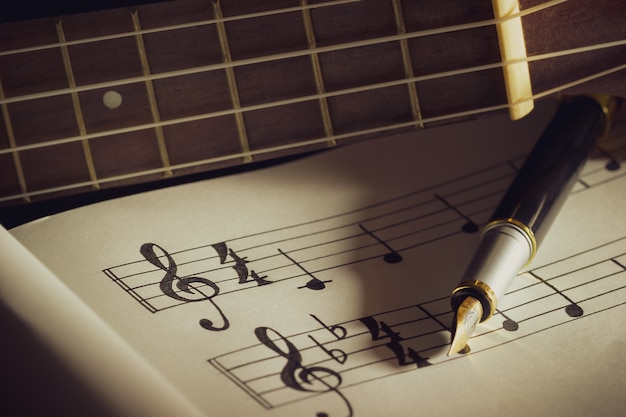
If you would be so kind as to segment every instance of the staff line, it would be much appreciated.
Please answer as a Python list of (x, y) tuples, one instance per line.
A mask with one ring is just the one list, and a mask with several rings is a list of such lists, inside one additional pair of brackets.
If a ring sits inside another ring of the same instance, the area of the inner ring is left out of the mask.
[[(336, 269), (369, 261), (381, 258), (382, 254), (377, 254), (372, 256), (368, 256), (328, 267), (319, 269), (305, 273), (290, 275), (279, 279), (273, 278), (272, 282), (281, 282), (309, 276), (322, 273)], [(401, 251), (412, 249), (457, 235), (464, 232), (460, 230), (420, 242), (403, 248), (399, 250)], [(153, 313), (184, 305), (189, 303), (189, 301), (179, 301), (163, 307), (150, 309)], [(254, 289), (258, 286), (248, 286), (220, 292), (221, 296), (228, 294)], [(166, 298), (165, 294), (157, 294), (157, 295), (141, 298), (147, 302), (150, 300)], [(261, 275), (276, 269), (287, 268), (293, 264), (287, 264), (276, 268), (272, 268), (265, 271), (259, 271)], [(135, 287), (136, 288), (144, 288), (159, 285), (155, 282)], [(216, 283), (238, 280), (238, 278), (229, 278), (224, 280), (213, 282)], [(366, 246), (380, 246), (376, 242)], [(206, 287), (206, 285), (199, 285), (198, 288)], [(201, 297), (193, 301), (202, 301)], [(176, 292), (181, 294), (181, 291)]]
[[(428, 231), (453, 224), (461, 220), (457, 217), (434, 224), (429, 224), (428, 226), (387, 239), (386, 242), (392, 242), (412, 236), (415, 236)], [(294, 253), (313, 249), (328, 245), (361, 237), (365, 237), (370, 236), (364, 232), (358, 233), (312, 245), (299, 247), (288, 251), (288, 253)], [(313, 262), (330, 257), (344, 254), (372, 247), (380, 246), (380, 243), (373, 242), (351, 247), (352, 248), (328, 254), (302, 260), (299, 263)], [(389, 228), (394, 227), (423, 219), (436, 214), (448, 212), (449, 209), (443, 209), (420, 216), (391, 224)], [(224, 265), (219, 267), (206, 270), (202, 270), (184, 275), (180, 278), (188, 278), (198, 275), (202, 275), (224, 270), (231, 269), (233, 265)], [(161, 271), (159, 268), (152, 269), (119, 277), (115, 275), (117, 280), (126, 280), (137, 276)], [(288, 264), (277, 266), (256, 272), (263, 274), (288, 267), (293, 264)], [(273, 254), (255, 258), (253, 262), (258, 262), (274, 258), (281, 256), (277, 252)], [(418, 243), (410, 245), (397, 250), (399, 252), (423, 245), (423, 241)], [(469, 214), (471, 217), (491, 209), (491, 207), (475, 211)], [(177, 267), (199, 262), (199, 259), (181, 263), (177, 263)], [(346, 226), (337, 227), (337, 229), (355, 226), (363, 222), (357, 222)], [(238, 277), (234, 277), (214, 282), (223, 282), (240, 279)], [(138, 286), (132, 288), (140, 288), (154, 285), (156, 283), (151, 283)], [(260, 245), (257, 247), (264, 247), (278, 244), (274, 242), (267, 244)], [(325, 269), (313, 271), (313, 273), (322, 272), (335, 267), (331, 267)], [(205, 260), (216, 259), (218, 256), (214, 256), (200, 259)], [(236, 251), (239, 254), (250, 250), (250, 248)], [(110, 275), (114, 273), (110, 270), (117, 267), (106, 268)], [(429, 240), (429, 242), (440, 238), (440, 236)], [(142, 263), (145, 261), (141, 260), (133, 263)], [(289, 240), (299, 239), (300, 237), (288, 239)], [(451, 234), (460, 233), (460, 230)], [(164, 255), (158, 258), (167, 258)], [(336, 267), (348, 265), (344, 264)], [(385, 229), (376, 229), (379, 231)], [(444, 236), (450, 236), (450, 234)]]
[[(460, 218), (456, 218), (432, 225), (385, 240), (391, 243), (407, 237), (417, 235), (423, 232), (440, 227), (446, 226), (457, 222)], [(299, 263), (303, 263), (316, 261), (326, 258), (373, 247), (379, 246), (379, 243), (373, 242), (341, 251), (306, 259), (300, 260)], [(301, 251), (308, 250), (335, 243), (352, 239), (368, 235), (362, 231), (361, 233), (354, 234), (313, 245), (305, 246), (289, 250), (289, 254)], [(209, 269), (187, 274), (180, 278), (184, 278), (211, 273), (232, 268), (232, 265), (225, 265), (217, 268)], [(448, 210), (442, 210), (392, 224), (388, 227), (394, 227), (404, 224), (442, 212), (446, 212)], [(156, 268), (149, 270), (140, 272), (119, 277), (115, 275), (116, 280), (125, 280), (136, 276), (160, 271), (160, 269)], [(269, 273), (273, 271), (291, 266), (291, 264), (287, 264), (263, 270), (257, 272), (261, 274)], [(279, 254), (273, 254), (261, 257), (249, 262), (258, 262), (273, 258), (279, 257)], [(397, 248), (395, 252), (403, 252), (407, 250), (412, 249), (423, 244), (423, 242), (405, 247)], [(515, 289), (506, 294), (511, 294), (533, 286), (540, 285), (540, 282), (535, 282), (522, 288)], [(318, 270), (312, 271), (313, 274), (323, 272), (338, 267), (345, 266), (349, 264), (342, 264), (340, 265)], [(469, 213), (468, 216), (475, 216), (493, 208), (489, 207)], [(581, 271), (605, 262), (605, 260), (580, 268)], [(549, 281), (562, 277), (572, 272), (578, 272), (578, 270), (549, 278), (544, 280)], [(138, 289), (155, 285), (155, 283), (151, 283), (133, 287), (133, 289)], [(238, 280), (238, 276), (214, 282), (220, 283), (234, 280)], [(362, 222), (358, 222), (343, 226), (337, 227), (336, 229), (348, 227), (353, 227)], [(176, 264), (180, 266), (198, 262), (199, 260)], [(280, 281), (288, 279), (301, 277), (302, 275), (295, 276), (281, 279)], [(534, 270), (546, 267), (552, 264), (547, 264), (542, 266), (539, 266)], [(108, 273), (114, 275), (111, 269), (117, 267), (107, 268)], [(200, 259), (203, 260), (215, 259), (217, 256)], [(272, 244), (264, 244), (251, 248), (263, 247)], [(251, 249), (238, 250), (237, 253), (242, 253)], [(379, 256), (374, 256), (366, 259), (374, 259)], [(145, 261), (141, 260), (133, 263), (141, 263)], [(296, 237), (288, 240), (298, 239), (301, 237)], [(616, 243), (619, 239), (609, 243)], [(198, 247), (200, 248), (209, 247), (207, 246)], [(384, 229), (376, 229), (379, 231)]]
[[(386, 205), (392, 205), (401, 201), (415, 198), (420, 194), (427, 194), (434, 189), (447, 187), (457, 182), (467, 180), (468, 176), (465, 176), (446, 181), (442, 183), (385, 200), (381, 202), (366, 206), (360, 208), (324, 218), (240, 237), (228, 240), (228, 243), (239, 241), (263, 235), (276, 233), (288, 230), (337, 219), (376, 209)], [(362, 219), (312, 232), (302, 234), (292, 237), (275, 240), (256, 245), (238, 249), (236, 253), (242, 253), (269, 245), (274, 245), (285, 242), (309, 237), (338, 230), (343, 228), (356, 226), (361, 223), (377, 220), (404, 211), (437, 202), (430, 194), (428, 199), (413, 204)], [(493, 178), (459, 190), (459, 192), (471, 190), (489, 185), (499, 181), (500, 177)], [(214, 244), (208, 244), (192, 248), (170, 252), (170, 255), (177, 255), (197, 250), (209, 249)], [(499, 163), (471, 174), (470, 176), (478, 176), (490, 171), (495, 171), (507, 164)], [(109, 270), (145, 262), (142, 259), (125, 263), (108, 268)], [(217, 255), (198, 259), (207, 260), (218, 258)], [(177, 265), (183, 265), (196, 262), (192, 260)], [(448, 211), (444, 209), (433, 212), (435, 214)], [(163, 254), (156, 258), (166, 258)]]
[[(571, 318), (526, 334), (522, 334), (512, 339), (500, 342), (499, 343), (468, 354), (476, 354), (502, 346), (516, 341), (569, 323), (575, 319)], [(349, 384), (342, 385), (342, 389), (348, 388), (402, 373), (417, 370), (411, 363), (401, 367), (399, 366), (391, 373), (377, 377), (369, 378)], [(390, 355), (390, 356), (337, 371), (338, 374), (343, 375), (351, 371), (376, 364), (395, 360), (396, 356)], [(270, 356), (228, 368), (224, 367), (223, 371), (228, 372), (264, 361), (275, 359), (278, 356)], [(626, 301), (625, 302), (588, 313), (578, 319), (592, 316), (621, 306), (626, 305)], [(258, 376), (250, 379), (242, 380), (245, 384), (266, 378), (277, 376), (280, 372), (275, 372)], [(375, 349), (385, 345), (382, 343), (365, 348), (355, 350), (347, 353), (348, 356), (352, 354)], [(287, 389), (287, 387), (280, 387), (260, 392), (254, 391), (256, 395), (263, 396), (269, 393)], [(327, 363), (332, 363), (333, 359), (329, 358), (322, 360), (313, 362), (305, 366), (318, 366)], [(466, 355), (453, 358), (446, 358), (443, 360), (431, 364), (433, 365), (439, 365), (453, 360), (462, 359)], [(475, 338), (481, 338), (495, 332), (504, 331), (501, 327), (475, 336)], [(417, 353), (421, 353), (444, 347), (447, 345), (441, 344), (422, 349)], [(582, 302), (608, 294), (626, 288), (626, 285), (617, 289), (583, 300)], [(404, 340), (409, 340), (420, 337), (426, 336), (444, 331), (445, 330), (437, 330), (436, 332), (419, 334)], [(279, 406), (289, 403), (301, 401), (302, 399), (289, 400), (291, 401), (272, 406)], [(262, 347), (261, 343), (243, 349), (259, 348)], [(299, 350), (304, 351), (318, 347), (313, 345)], [(537, 315), (524, 320), (520, 320), (519, 323), (540, 317)], [(544, 314), (548, 314), (562, 309), (562, 307), (548, 311)], [(354, 335), (354, 337), (369, 334), (366, 332), (361, 332)], [(311, 393), (306, 397), (322, 394), (323, 393)], [(223, 358), (234, 351), (218, 356)], [(332, 343), (337, 343), (341, 341), (332, 341)], [(295, 337), (292, 334), (290, 338)]]

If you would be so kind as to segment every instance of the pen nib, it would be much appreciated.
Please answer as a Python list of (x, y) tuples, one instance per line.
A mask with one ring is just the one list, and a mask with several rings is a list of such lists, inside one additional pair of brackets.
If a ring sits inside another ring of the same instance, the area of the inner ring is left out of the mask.
[(461, 351), (466, 348), (468, 342), (470, 337), (481, 318), (483, 313), (483, 309), (481, 303), (476, 299), (472, 297), (466, 297), (455, 313), (455, 316), (453, 321), (452, 340), (448, 356), (450, 356)]

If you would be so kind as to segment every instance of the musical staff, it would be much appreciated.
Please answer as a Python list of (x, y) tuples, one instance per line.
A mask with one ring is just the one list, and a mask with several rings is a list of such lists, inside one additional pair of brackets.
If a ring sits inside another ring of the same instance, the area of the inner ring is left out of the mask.
[[(292, 355), (298, 357), (297, 366), (306, 369), (324, 369), (326, 374), (318, 379), (334, 379), (336, 386), (326, 381), (329, 391), (342, 389), (348, 402), (350, 388), (393, 375), (459, 359), (465, 356), (447, 357), (444, 349), (448, 342), (449, 330), (443, 323), (449, 322), (452, 315), (446, 295), (426, 302), (351, 320), (330, 326), (314, 315), (309, 331), (285, 336), (274, 330), (262, 328), (266, 339), (260, 343), (208, 359), (209, 363), (247, 392), (267, 410), (309, 398), (320, 393), (297, 389), (281, 380), (280, 352), (278, 357), (271, 351), (277, 351), (274, 343), (278, 340), (290, 347)], [(625, 304), (626, 288), (626, 237), (546, 265), (540, 266), (517, 278), (515, 286), (503, 300), (502, 308), (470, 341), (472, 355), (511, 342)], [(570, 314), (571, 305), (579, 306), (581, 314)], [(491, 333), (506, 332), (503, 337), (491, 337)], [(268, 373), (267, 368), (276, 370)]]
[[(103, 272), (152, 313), (192, 302), (206, 300), (213, 302), (216, 297), (269, 284), (283, 283), (308, 277), (306, 284), (298, 283), (293, 287), (317, 290), (324, 290), (339, 268), (380, 258), (387, 263), (399, 263), (407, 251), (460, 234), (472, 232), (486, 222), (515, 173), (516, 163), (510, 161), (427, 188), (421, 189), (345, 213), (265, 232), (183, 250), (169, 252), (155, 243), (147, 243), (143, 247), (158, 248), (160, 253), (147, 255), (143, 252), (143, 259), (107, 268)], [(620, 170), (612, 172), (613, 176), (596, 182), (596, 169), (587, 169), (582, 179), (592, 176), (589, 187), (624, 175)], [(164, 288), (162, 281), (164, 273), (177, 276), (166, 280), (171, 289)], [(180, 283), (189, 282), (194, 283), (193, 290)]]
[[(394, 244), (396, 254), (461, 232), (465, 220), (459, 217), (456, 211), (462, 209), (482, 222), (486, 220), (513, 174), (508, 165), (502, 164), (427, 189), (419, 190), (346, 213), (266, 232), (180, 251), (164, 252), (150, 260), (145, 257), (140, 260), (108, 268), (102, 271), (153, 313), (186, 303), (175, 295), (182, 290), (174, 288), (170, 294), (163, 293), (159, 286), (163, 273), (168, 271), (161, 260), (175, 267), (179, 277), (204, 276), (219, 287), (219, 295), (250, 288), (249, 281), (274, 283), (296, 279), (307, 274), (303, 269), (321, 281), (329, 281), (323, 276), (336, 268), (388, 255), (388, 246)], [(438, 196), (445, 196), (455, 208), (443, 204), (434, 195), (435, 189)], [(367, 230), (375, 230), (379, 239), (372, 239)], [(253, 270), (260, 279), (246, 280)], [(362, 240), (363, 235), (369, 237), (367, 242)], [(383, 238), (387, 246), (379, 244)], [(249, 273), (248, 265), (254, 266)], [(151, 247), (159, 247), (155, 242)]]

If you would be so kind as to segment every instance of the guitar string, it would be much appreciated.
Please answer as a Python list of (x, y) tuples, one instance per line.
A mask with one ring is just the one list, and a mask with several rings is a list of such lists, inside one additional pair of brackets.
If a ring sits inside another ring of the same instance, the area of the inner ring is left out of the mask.
[[(123, 133), (153, 127), (157, 124), (148, 124), (134, 127), (98, 133), (91, 135), (45, 142), (32, 145), (0, 150), (0, 154), (20, 151), (40, 147), (50, 146), (118, 133)], [(176, 165), (178, 169), (247, 156), (271, 152), (313, 144), (328, 140), (328, 138), (281, 146), (250, 152), (209, 159), (186, 164)], [(527, 61), (535, 61), (573, 53), (580, 53), (592, 50), (613, 47), (623, 45), (626, 41), (617, 41), (595, 46), (576, 48), (528, 57)], [(624, 69), (622, 65), (541, 93), (535, 94), (533, 98), (540, 98), (554, 93), (565, 88), (585, 82)], [(358, 91), (383, 87), (391, 85), (397, 85), (420, 81), (420, 76), (410, 79), (391, 82), (373, 86), (367, 86), (333, 92), (327, 95), (340, 95)], [(508, 105), (502, 105), (432, 118), (423, 120), (421, 122), (437, 121), (457, 117), (506, 108)], [(388, 130), (411, 126), (414, 122), (355, 132), (337, 136), (337, 140), (369, 133), (383, 132)], [(77, 185), (57, 187), (0, 199), (0, 201), (34, 195), (42, 194), (69, 189), (85, 185), (94, 185), (95, 182), (87, 182)], [(319, 99), (320, 95), (314, 95), (287, 101), (275, 102), (243, 109), (245, 111), (282, 105), (312, 99)], [(97, 183), (107, 182), (161, 172), (164, 169), (158, 168), (153, 170), (139, 172), (98, 180)], [(180, 119), (171, 120), (160, 124), (172, 124), (195, 120), (202, 118), (214, 117), (230, 113), (227, 111)], [(429, 78), (440, 76), (449, 76), (457, 73), (470, 72), (470, 70), (464, 69), (455, 71), (427, 76)], [(508, 63), (477, 67), (473, 67), (473, 71), (499, 67)]]
[[(217, 163), (234, 159), (283, 151), (327, 142), (329, 138), (324, 137), (295, 143), (264, 148), (244, 153), (233, 154), (190, 162), (172, 165), (168, 168), (164, 167), (145, 170), (98, 179), (97, 181), (84, 181), (61, 186), (48, 188), (0, 197), (0, 202), (15, 200), (60, 192), (88, 186), (93, 186), (97, 184), (105, 184), (111, 182), (136, 178), (153, 174), (160, 174), (169, 169), (174, 171), (189, 168)], [(406, 128), (415, 127), (417, 121), (401, 123), (374, 128), (367, 129), (336, 135), (331, 139), (338, 141), (366, 135), (383, 133)], [(568, 83), (547, 91), (533, 95), (533, 99), (539, 99), (577, 85), (621, 71), (626, 69), (626, 64), (624, 64), (579, 80), (574, 82)], [(509, 104), (502, 104), (423, 119), (422, 123), (435, 122), (492, 112), (509, 108)], [(78, 137), (71, 140), (58, 140), (53, 144), (76, 142), (85, 138)], [(12, 152), (18, 152), (14, 149), (0, 150), (0, 154)], [(53, 146), (49, 141), (43, 145)], [(146, 124), (146, 128), (151, 127)]]
[[(287, 13), (348, 4), (361, 2), (363, 0), (337, 0), (324, 3), (287, 8), (264, 12), (260, 12), (200, 21), (183, 24), (164, 26), (151, 29), (143, 29), (137, 32), (124, 32), (120, 33), (67, 41), (14, 49), (12, 50), (0, 51), (0, 56), (29, 52), (39, 51), (64, 46), (70, 46), (129, 37), (133, 37), (139, 35), (151, 34), (215, 24), (221, 22), (227, 22), (262, 17), (269, 17)], [(569, 1), (570, 0), (550, 0), (540, 4), (510, 15), (501, 18), (486, 20), (451, 26), (446, 26), (424, 31), (412, 32), (406, 33), (409, 35), (414, 34), (416, 38), (423, 34), (427, 35), (437, 34), (498, 24), (506, 21), (520, 17), (524, 17)]]
[[(267, 103), (263, 105), (251, 106), (244, 109), (244, 111), (260, 109), (311, 100), (341, 95), (398, 85), (407, 84), (425, 80), (496, 68), (526, 61), (522, 59), (506, 61), (499, 63), (466, 68), (384, 83), (372, 84), (365, 86), (348, 89), (339, 90), (314, 96), (299, 97), (291, 100)], [(218, 69), (232, 65), (245, 65), (247, 61), (235, 61), (207, 67), (188, 68), (180, 71), (134, 77), (105, 83), (100, 83), (27, 95), (1, 98), (3, 104), (36, 99), (69, 93), (73, 94), (98, 88), (113, 87), (131, 83), (175, 76), (192, 74), (202, 70)], [(626, 40), (595, 45), (528, 57), (527, 62), (550, 58), (567, 54), (579, 53), (618, 46), (625, 44)], [(133, 128), (100, 132), (96, 134), (81, 137), (87, 139), (148, 128), (163, 126), (157, 123), (137, 126)], [(230, 111), (212, 113), (189, 118), (173, 119), (164, 123), (174, 124), (230, 114), (239, 113), (237, 108)], [(38, 147), (53, 146), (64, 142), (51, 141), (33, 145), (19, 147), (3, 152), (7, 153), (12, 151), (17, 152)], [(269, 60), (291, 58), (293, 53), (257, 58), (265, 62)], [(311, 50), (306, 49), (296, 53), (310, 54)], [(346, 49), (351, 46), (343, 43), (339, 48)], [(527, 13), (534, 12), (528, 8)], [(543, 4), (539, 6), (547, 7)], [(70, 143), (73, 138), (69, 138)], [(0, 150), (0, 154), (4, 153)]]
[[(239, 153), (204, 159), (186, 163), (174, 164), (167, 167), (154, 168), (105, 178), (100, 178), (96, 181), (86, 181), (21, 193), (0, 197), (0, 202), (32, 197), (65, 191), (88, 186), (94, 187), (95, 183), (104, 184), (111, 182), (130, 179), (153, 174), (160, 174), (169, 169), (174, 171), (247, 157), (272, 153), (325, 143), (330, 139), (338, 142), (343, 140), (366, 135), (383, 133), (413, 127), (418, 123), (427, 123), (443, 121), (502, 110), (509, 108), (509, 103), (495, 105), (423, 119), (419, 121), (413, 121), (360, 130), (336, 135), (332, 138), (326, 137), (260, 149), (244, 153)], [(534, 94), (532, 99), (539, 99), (561, 91), (626, 69), (626, 63), (581, 79), (567, 83), (541, 93)], [(0, 150), (0, 155), (37, 147), (47, 147), (59, 144), (79, 141), (85, 139), (84, 137), (76, 137), (66, 139), (44, 142), (38, 146), (25, 146)], [(113, 133), (122, 133), (126, 131), (134, 131), (152, 127), (155, 123), (143, 125), (140, 129), (118, 129)], [(89, 137), (107, 136), (94, 134)], [(160, 122), (164, 125), (168, 122)]]
[(63, 45), (70, 46), (102, 41), (131, 37), (138, 35), (143, 35), (197, 27), (215, 24), (221, 22), (229, 22), (254, 18), (274, 16), (287, 13), (327, 7), (359, 2), (363, 0), (337, 0), (310, 5), (286, 8), (260, 12), (224, 17), (220, 19), (210, 19), (175, 25), (169, 25), (148, 29), (142, 29), (136, 32), (122, 32), (114, 34), (91, 37), (67, 41), (60, 43), (53, 43), (14, 49), (12, 50), (0, 51), (0, 56), (9, 55), (27, 52), (32, 52), (59, 47)]
[[(133, 126), (109, 130), (77, 136), (18, 146), (12, 148), (0, 149), (0, 155), (33, 149), (54, 146), (78, 141), (131, 132), (163, 126), (178, 124), (233, 114), (239, 112), (246, 112), (267, 109), (330, 97), (340, 96), (412, 83), (499, 68), (505, 65), (524, 61), (533, 62), (626, 45), (626, 39), (587, 47), (582, 47), (532, 56), (525, 59), (520, 59), (442, 72), (409, 78), (379, 83), (322, 93), (281, 100), (254, 105), (244, 106), (239, 109), (230, 109)], [(355, 136), (393, 129), (412, 126), (418, 123), (426, 123), (440, 121), (487, 112), (504, 108), (508, 108), (508, 104), (502, 104), (426, 118), (420, 120), (342, 134), (335, 135), (333, 139), (344, 139)], [(626, 68), (626, 64), (622, 64), (553, 88), (545, 91), (533, 94), (532, 99), (539, 99), (569, 88), (618, 72)], [(210, 161), (218, 161), (250, 155), (271, 152), (318, 143), (330, 139), (326, 137), (320, 139), (316, 139), (254, 151), (236, 154), (222, 158), (214, 158)], [(207, 162), (200, 161), (191, 163), (175, 165), (176, 169), (185, 168)], [(153, 174), (161, 171), (145, 171)]]
[[(51, 146), (83, 140), (163, 126), (189, 122), (233, 114), (239, 112), (259, 110), (326, 98), (340, 96), (412, 83), (482, 71), (500, 68), (504, 66), (521, 62), (534, 62), (583, 53), (618, 47), (626, 45), (626, 39), (622, 40), (546, 53), (525, 58), (471, 67), (390, 81), (298, 97), (242, 107), (238, 109), (230, 109), (190, 116), (116, 129), (109, 130), (73, 137), (19, 146), (9, 149), (0, 150), (0, 154)], [(557, 91), (584, 83), (624, 69), (625, 64), (602, 71), (593, 74), (540, 93), (536, 93), (531, 97), (535, 99), (547, 96)], [(421, 119), (422, 123), (443, 120), (457, 115), (450, 116), (446, 115)], [(11, 98), (5, 98), (0, 103), (1, 104), (13, 102)], [(66, 89), (72, 93), (80, 89)], [(475, 110), (480, 114), (481, 108)], [(469, 114), (473, 114), (474, 110), (470, 110)]]
[[(129, 84), (183, 76), (242, 66), (258, 64), (301, 57), (307, 57), (313, 54), (322, 54), (330, 52), (337, 52), (360, 47), (365, 47), (390, 42), (394, 42), (440, 34), (495, 25), (520, 15), (524, 12), (521, 12), (504, 18), (492, 19), (458, 25), (413, 32), (331, 45), (321, 47), (309, 48), (293, 51), (225, 62), (188, 68), (177, 70), (132, 77), (105, 82), (94, 83), (70, 88), (66, 88), (2, 98), (1, 103), (10, 103), (37, 99), (66, 94), (73, 92), (82, 92), (105, 88), (113, 88)], [(539, 9), (531, 8), (525, 11), (527, 15), (547, 8), (546, 4), (554, 2), (551, 6), (562, 3), (569, 0), (552, 0), (552, 2), (542, 4), (543, 8)], [(500, 64), (509, 64), (507, 61)]]

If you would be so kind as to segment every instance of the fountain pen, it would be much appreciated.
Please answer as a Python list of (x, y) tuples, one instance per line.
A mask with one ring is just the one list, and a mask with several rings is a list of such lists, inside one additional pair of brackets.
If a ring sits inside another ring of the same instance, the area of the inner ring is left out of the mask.
[(599, 138), (607, 131), (610, 124), (610, 115), (617, 103), (610, 96), (575, 96), (562, 98), (554, 116), (537, 142), (488, 222), (482, 229), (481, 237), (475, 253), (451, 296), (451, 304), (454, 315), (452, 326), (452, 340), (448, 355), (469, 351), (468, 342), (477, 325), (492, 316), (510, 284), (523, 268), (530, 263), (543, 239), (577, 180), (581, 170)]

